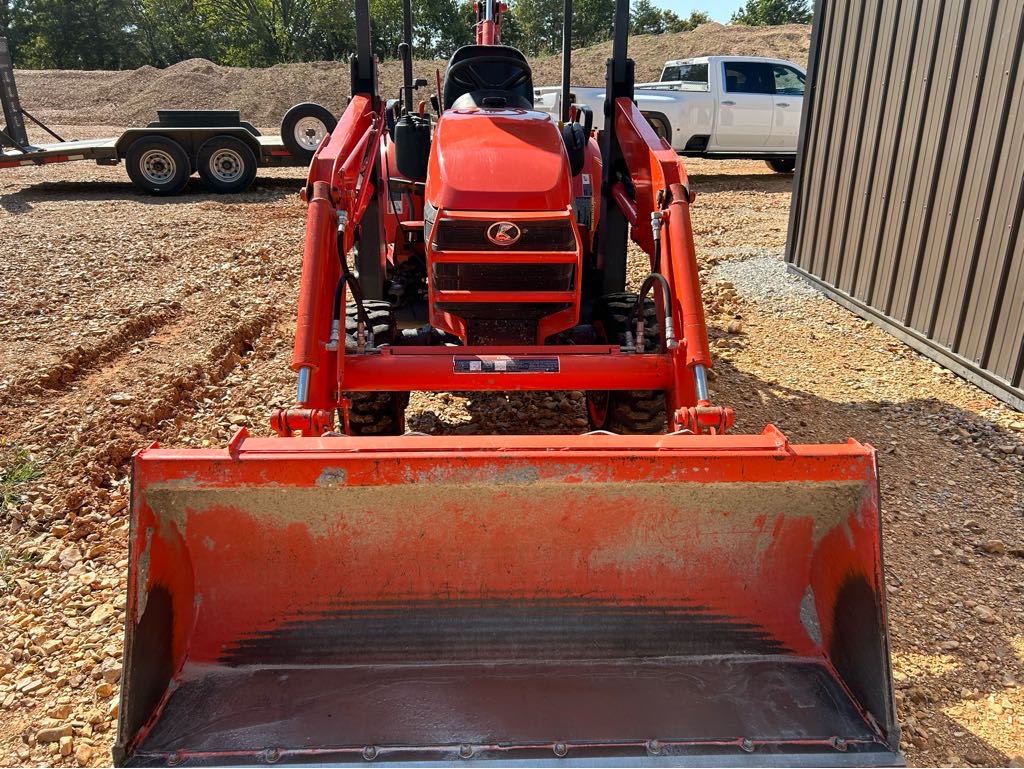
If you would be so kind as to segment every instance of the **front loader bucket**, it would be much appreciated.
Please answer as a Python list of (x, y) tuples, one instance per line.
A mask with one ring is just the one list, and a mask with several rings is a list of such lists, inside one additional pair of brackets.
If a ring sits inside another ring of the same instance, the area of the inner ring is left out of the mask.
[(642, 765), (854, 766), (900, 764), (887, 646), (874, 452), (864, 445), (791, 446), (771, 427), (760, 436), (555, 436), (236, 439), (227, 451), (147, 449), (135, 457), (126, 661), (115, 761), (128, 765), (299, 763), (501, 762)]

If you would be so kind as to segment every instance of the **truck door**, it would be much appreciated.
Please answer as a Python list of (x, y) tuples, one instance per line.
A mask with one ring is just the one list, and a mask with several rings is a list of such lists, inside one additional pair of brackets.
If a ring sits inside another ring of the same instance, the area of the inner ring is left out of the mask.
[(796, 68), (783, 64), (771, 64), (774, 87), (774, 107), (773, 122), (768, 147), (796, 152), (800, 128), (806, 76)]
[(727, 60), (722, 63), (723, 71), (722, 87), (718, 95), (718, 119), (709, 149), (734, 150), (761, 150), (766, 146), (771, 130), (774, 107), (773, 100), (774, 86), (771, 65), (765, 62)]

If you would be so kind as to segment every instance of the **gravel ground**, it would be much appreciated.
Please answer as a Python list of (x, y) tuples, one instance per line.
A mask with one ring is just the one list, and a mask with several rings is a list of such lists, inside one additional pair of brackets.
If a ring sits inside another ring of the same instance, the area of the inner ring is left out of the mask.
[[(4, 508), (0, 523), (0, 765), (91, 765), (108, 763), (120, 682), (126, 560), (128, 456), (152, 440), (176, 446), (222, 445), (239, 425), (266, 435), (268, 409), (291, 399), (295, 376), (288, 370), (304, 212), (295, 194), (302, 174), (289, 168), (262, 173), (253, 192), (236, 196), (212, 196), (197, 181), (179, 198), (161, 200), (135, 195), (122, 169), (75, 164), (0, 173), (0, 282), (11, 289), (0, 296), (0, 451)], [(784, 243), (791, 179), (769, 173), (762, 163), (691, 162), (691, 180), (699, 195), (694, 214), (717, 364), (713, 384), (718, 400), (737, 408), (739, 432), (758, 432), (771, 420), (795, 441), (832, 442), (854, 436), (879, 448), (894, 664), (905, 751), (911, 764), (1020, 765), (1024, 735), (1024, 418), (787, 276), (778, 256)], [(581, 431), (584, 415), (579, 393), (513, 396), (445, 394), (413, 397), (409, 428), (434, 433)], [(643, 263), (635, 259), (630, 278), (640, 281)]]

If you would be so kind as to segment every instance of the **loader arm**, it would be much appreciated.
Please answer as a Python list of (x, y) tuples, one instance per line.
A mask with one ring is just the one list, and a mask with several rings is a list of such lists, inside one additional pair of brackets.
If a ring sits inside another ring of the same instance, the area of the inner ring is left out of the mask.
[(346, 304), (348, 257), (372, 196), (382, 197), (382, 191), (376, 188), (371, 171), (378, 157), (383, 125), (383, 112), (374, 110), (372, 97), (357, 94), (350, 102), (337, 126), (316, 152), (310, 167), (303, 195), (308, 207), (299, 304), (292, 367), (300, 376), (300, 391), (296, 408), (275, 414), (274, 421), (286, 434), (296, 429), (316, 434), (323, 429), (323, 413), (336, 406), (344, 364), (343, 344), (339, 345), (340, 321), (336, 312)]
[[(614, 181), (610, 190), (612, 200), (630, 225), (632, 239), (651, 256), (651, 272), (663, 274), (669, 290), (673, 328), (682, 330), (681, 345), (667, 349), (673, 369), (673, 386), (668, 390), (670, 430), (687, 430), (698, 433), (722, 433), (731, 426), (734, 418), (731, 408), (711, 405), (705, 372), (712, 367), (689, 209), (694, 200), (682, 162), (665, 140), (659, 137), (631, 99), (619, 96), (613, 104), (614, 132), (628, 174), (626, 178)], [(661, 293), (655, 292), (660, 312), (665, 312)]]

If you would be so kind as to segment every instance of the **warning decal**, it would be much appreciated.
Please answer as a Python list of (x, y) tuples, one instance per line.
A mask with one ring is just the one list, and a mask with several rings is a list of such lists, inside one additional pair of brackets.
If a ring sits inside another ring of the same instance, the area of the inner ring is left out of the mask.
[(454, 373), (559, 373), (559, 357), (524, 357), (497, 355), (495, 356), (453, 356), (453, 367)]

